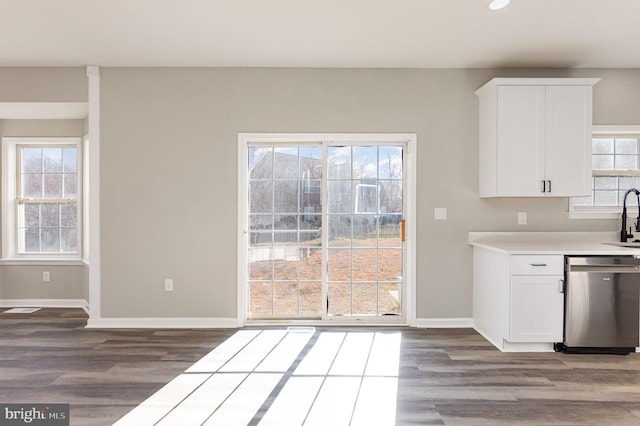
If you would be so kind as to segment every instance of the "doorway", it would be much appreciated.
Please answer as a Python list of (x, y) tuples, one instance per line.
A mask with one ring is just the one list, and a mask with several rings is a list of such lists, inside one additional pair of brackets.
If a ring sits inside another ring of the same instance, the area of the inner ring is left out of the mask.
[(240, 182), (240, 201), (239, 304), (241, 323), (245, 320), (312, 320), (316, 321), (405, 322), (414, 310), (409, 307), (413, 302), (413, 286), (406, 279), (413, 276), (412, 245), (408, 248), (408, 230), (414, 232), (407, 206), (413, 205), (409, 193), (412, 171), (408, 154), (412, 137), (392, 135), (240, 135), (240, 148), (243, 173)]

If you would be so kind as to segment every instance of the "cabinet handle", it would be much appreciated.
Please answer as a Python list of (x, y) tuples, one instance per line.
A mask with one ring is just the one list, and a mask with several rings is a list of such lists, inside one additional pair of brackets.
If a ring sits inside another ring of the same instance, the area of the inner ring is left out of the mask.
[(559, 282), (559, 291), (560, 293), (564, 293), (565, 292), (565, 288), (564, 283), (565, 283), (563, 279), (560, 279)]
[(547, 185), (548, 187), (547, 192), (550, 193), (551, 193), (551, 180), (547, 180)]
[(547, 181), (543, 180), (540, 182), (542, 183), (541, 188), (541, 192), (544, 193), (546, 192), (546, 182)]
[(531, 263), (530, 265), (534, 267), (545, 267), (548, 265), (545, 263)]

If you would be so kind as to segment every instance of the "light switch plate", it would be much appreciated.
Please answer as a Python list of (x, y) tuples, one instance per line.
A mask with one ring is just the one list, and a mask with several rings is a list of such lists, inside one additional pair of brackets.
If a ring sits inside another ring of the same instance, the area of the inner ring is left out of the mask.
[(447, 218), (447, 209), (445, 208), (435, 208), (434, 211), (434, 219), (437, 220), (446, 220)]

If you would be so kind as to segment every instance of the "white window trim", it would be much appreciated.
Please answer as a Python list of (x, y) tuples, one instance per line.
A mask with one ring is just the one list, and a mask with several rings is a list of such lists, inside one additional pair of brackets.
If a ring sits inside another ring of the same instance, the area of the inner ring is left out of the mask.
[[(83, 226), (82, 222), (83, 204), (83, 189), (82, 182), (83, 172), (82, 137), (2, 137), (2, 259), (1, 264), (27, 264), (31, 263), (44, 264), (77, 264), (82, 261)], [(40, 145), (38, 144), (75, 145), (78, 150), (78, 192), (77, 196), (78, 210), (78, 249), (76, 253), (17, 253), (17, 237), (16, 232), (17, 210), (16, 188), (17, 176), (17, 146), (22, 145)]]
[[(247, 320), (247, 294), (246, 285), (247, 279), (246, 256), (248, 244), (248, 230), (246, 220), (248, 209), (248, 195), (246, 183), (248, 178), (248, 147), (250, 143), (263, 143), (276, 144), (280, 142), (289, 142), (302, 143), (309, 142), (342, 143), (346, 145), (364, 142), (373, 144), (406, 143), (406, 148), (405, 152), (406, 160), (404, 172), (405, 198), (404, 217), (406, 221), (405, 236), (406, 269), (403, 275), (405, 296), (402, 315), (409, 326), (416, 326), (416, 208), (417, 134), (387, 134), (383, 133), (365, 134), (355, 133), (351, 134), (325, 133), (238, 133), (238, 216), (237, 297), (237, 318), (238, 326), (244, 326)], [(319, 324), (330, 324), (328, 320), (321, 320)]]
[[(573, 198), (568, 198), (568, 215), (570, 219), (616, 219), (620, 218), (622, 211), (621, 207), (614, 206), (610, 207), (599, 207), (595, 206), (589, 207), (577, 207), (573, 205)], [(599, 136), (613, 136), (617, 137), (624, 136), (640, 137), (640, 125), (592, 125), (592, 137)], [(629, 216), (637, 216), (637, 209), (631, 207), (628, 211)]]

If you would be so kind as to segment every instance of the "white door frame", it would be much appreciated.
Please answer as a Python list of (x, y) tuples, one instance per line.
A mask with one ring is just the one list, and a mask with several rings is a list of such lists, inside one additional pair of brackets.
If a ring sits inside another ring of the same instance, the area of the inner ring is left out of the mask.
[[(237, 258), (237, 322), (239, 327), (244, 326), (247, 320), (248, 295), (247, 290), (248, 269), (247, 264), (248, 240), (248, 226), (247, 222), (248, 212), (248, 146), (250, 142), (269, 143), (296, 142), (302, 143), (309, 142), (352, 143), (359, 142), (377, 142), (406, 143), (403, 175), (404, 197), (405, 241), (404, 245), (405, 259), (403, 274), (403, 283), (404, 297), (402, 306), (404, 321), (410, 326), (416, 326), (416, 287), (415, 282), (416, 266), (416, 165), (417, 135), (412, 133), (400, 134), (376, 133), (238, 133), (238, 193)], [(331, 324), (331, 321), (324, 320), (322, 324)]]

